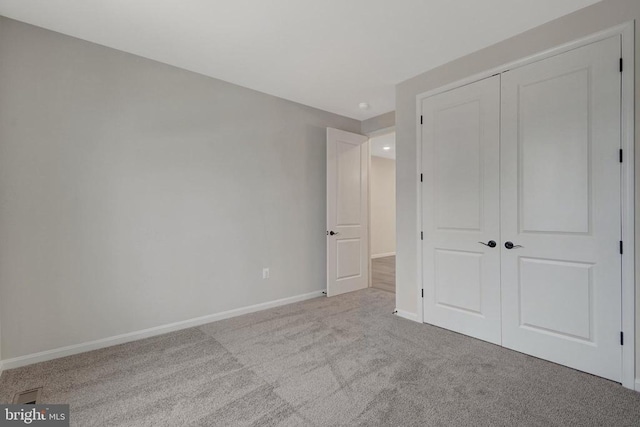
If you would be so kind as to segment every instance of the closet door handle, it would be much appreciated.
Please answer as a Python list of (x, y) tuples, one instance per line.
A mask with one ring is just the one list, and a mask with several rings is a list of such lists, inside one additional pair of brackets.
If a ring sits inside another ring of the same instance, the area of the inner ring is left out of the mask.
[(524, 246), (519, 245), (515, 245), (510, 241), (506, 241), (504, 245), (506, 249), (510, 249), (509, 250), (518, 248), (522, 248)]
[(482, 242), (477, 242), (483, 245), (487, 246), (491, 248), (495, 248), (497, 245), (495, 241), (493, 240), (491, 240), (486, 243)]

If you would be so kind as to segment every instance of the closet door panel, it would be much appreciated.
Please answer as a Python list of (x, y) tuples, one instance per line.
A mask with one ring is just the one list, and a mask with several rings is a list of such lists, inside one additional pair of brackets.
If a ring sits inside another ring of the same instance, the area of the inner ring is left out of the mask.
[(500, 247), (485, 246), (490, 241), (499, 242), (499, 105), (500, 77), (496, 76), (425, 99), (422, 104), (423, 123), (422, 130), (422, 160), (424, 180), (422, 185), (423, 257), (423, 277), (425, 322), (495, 343), (500, 343)]
[(520, 157), (519, 166), (521, 178), (520, 189), (520, 232), (537, 232), (588, 233), (590, 229), (589, 155), (590, 151), (589, 118), (589, 69), (585, 67), (562, 75), (529, 83), (520, 87), (519, 100), (520, 115), (519, 145)]
[[(621, 233), (620, 166), (618, 155), (620, 146), (620, 100), (621, 76), (618, 69), (621, 43), (618, 36), (504, 73), (502, 78), (501, 223), (502, 341), (504, 346), (617, 381), (621, 379), (621, 348), (619, 340), (621, 323), (621, 259), (618, 247)], [(504, 246), (507, 241), (515, 246), (510, 249)]]

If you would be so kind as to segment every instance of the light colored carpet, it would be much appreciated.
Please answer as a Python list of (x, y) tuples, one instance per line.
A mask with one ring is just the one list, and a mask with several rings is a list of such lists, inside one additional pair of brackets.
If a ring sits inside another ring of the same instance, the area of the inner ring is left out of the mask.
[(618, 384), (434, 327), (422, 325), (392, 316), (395, 295), (382, 291), (370, 289), (332, 298), (320, 298), (174, 333), (5, 372), (0, 379), (0, 401), (8, 402), (15, 392), (44, 385), (43, 400), (49, 403), (70, 403), (72, 425), (79, 426), (270, 426), (341, 425), (358, 426), (520, 425), (549, 426), (631, 426), (640, 424), (640, 394), (623, 388)]

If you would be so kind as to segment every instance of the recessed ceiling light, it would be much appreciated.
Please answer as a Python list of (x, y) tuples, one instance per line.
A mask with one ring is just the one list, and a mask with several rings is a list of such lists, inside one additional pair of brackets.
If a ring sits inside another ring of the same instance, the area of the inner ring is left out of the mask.
[(389, 146), (385, 146), (384, 145), (383, 150), (389, 150), (392, 148)]
[(370, 105), (366, 102), (362, 102), (359, 104), (359, 108), (363, 110), (366, 110), (370, 108)]

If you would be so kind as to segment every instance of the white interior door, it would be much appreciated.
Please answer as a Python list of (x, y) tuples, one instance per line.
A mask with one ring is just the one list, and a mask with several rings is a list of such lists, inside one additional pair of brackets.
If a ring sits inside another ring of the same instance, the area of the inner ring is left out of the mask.
[[(503, 74), (502, 83), (501, 202), (502, 230), (502, 341), (504, 346), (617, 381), (621, 380), (621, 258), (619, 244), (621, 234), (620, 145), (621, 75), (618, 68), (621, 46), (620, 38), (616, 36)], [(507, 250), (505, 241), (519, 246)]]
[(332, 296), (368, 287), (369, 281), (368, 206), (368, 137), (335, 129), (327, 128), (327, 296)]
[(499, 344), (501, 339), (500, 312), (499, 155), (500, 77), (495, 76), (478, 82), (424, 99), (422, 106), (423, 121), (422, 130), (422, 160), (424, 179), (422, 186), (423, 256), (424, 322)]

